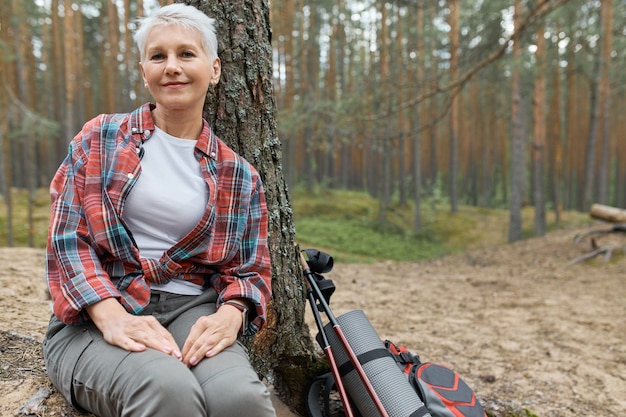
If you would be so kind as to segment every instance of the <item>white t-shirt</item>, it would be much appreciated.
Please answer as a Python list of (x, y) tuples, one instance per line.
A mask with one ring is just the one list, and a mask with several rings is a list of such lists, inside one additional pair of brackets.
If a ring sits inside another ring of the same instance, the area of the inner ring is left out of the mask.
[[(200, 165), (194, 156), (195, 140), (181, 139), (170, 135), (160, 129), (156, 128), (151, 138), (143, 144), (144, 152), (141, 162), (142, 172), (126, 200), (123, 217), (131, 231), (140, 251), (141, 256), (145, 258), (160, 259), (163, 253), (169, 249), (191, 231), (204, 214), (208, 200), (208, 188), (202, 176)], [(152, 289), (188, 295), (196, 295), (202, 293), (202, 287), (181, 279), (174, 279), (165, 284), (150, 284)]]

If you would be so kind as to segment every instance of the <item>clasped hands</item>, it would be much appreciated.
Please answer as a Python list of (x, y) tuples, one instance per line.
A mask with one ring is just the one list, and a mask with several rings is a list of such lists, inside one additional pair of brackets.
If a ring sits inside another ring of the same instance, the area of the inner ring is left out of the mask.
[(192, 327), (181, 350), (168, 330), (160, 324), (154, 316), (138, 316), (128, 313), (116, 299), (110, 297), (86, 308), (95, 325), (101, 332), (108, 343), (129, 351), (140, 352), (150, 348), (163, 352), (180, 360), (188, 367), (192, 367), (198, 364), (203, 358), (214, 356), (235, 342), (242, 325), (242, 314), (236, 307), (229, 305), (224, 305), (215, 313), (208, 316), (200, 317)]

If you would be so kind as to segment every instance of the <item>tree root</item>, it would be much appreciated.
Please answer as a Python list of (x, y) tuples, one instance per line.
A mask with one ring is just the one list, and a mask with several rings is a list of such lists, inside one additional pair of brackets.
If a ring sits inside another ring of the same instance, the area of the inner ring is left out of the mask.
[(603, 259), (605, 261), (609, 261), (615, 251), (622, 251), (622, 253), (626, 253), (626, 246), (602, 246), (604, 247), (599, 247), (590, 252), (583, 255), (574, 259), (566, 265), (569, 266), (583, 262), (594, 258), (600, 255), (604, 254)]
[(18, 412), (19, 415), (32, 416), (30, 415), (41, 416), (45, 407), (45, 401), (52, 395), (52, 391), (47, 388), (42, 387), (23, 404)]
[(605, 236), (611, 234), (626, 234), (626, 223), (617, 223), (606, 229), (594, 230), (581, 234), (577, 234), (574, 238), (574, 243), (577, 245), (581, 244), (584, 240), (589, 239), (591, 251), (570, 261), (566, 266), (569, 266), (583, 262), (597, 257), (603, 255), (604, 261), (609, 261), (616, 251), (621, 251), (622, 253), (626, 253), (626, 246), (620, 245), (600, 245), (597, 240), (597, 236)]

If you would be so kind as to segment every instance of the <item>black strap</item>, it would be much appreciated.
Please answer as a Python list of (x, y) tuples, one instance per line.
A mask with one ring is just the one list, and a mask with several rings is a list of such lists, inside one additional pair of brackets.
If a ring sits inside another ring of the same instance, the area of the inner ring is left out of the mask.
[[(357, 358), (360, 364), (363, 365), (369, 362), (381, 358), (388, 357), (392, 354), (385, 348), (379, 348), (368, 351), (357, 356)], [(339, 374), (343, 377), (355, 369), (351, 361), (348, 361), (339, 367)]]
[[(310, 383), (307, 389), (307, 398), (306, 405), (307, 415), (310, 417), (325, 417), (330, 416), (330, 394), (334, 386), (334, 379), (331, 372), (328, 372), (317, 377)], [(324, 407), (323, 413), (320, 404), (320, 399), (322, 400)]]
[(419, 417), (430, 416), (430, 414), (427, 408), (423, 405), (422, 406), (412, 413), (411, 412), (410, 417)]

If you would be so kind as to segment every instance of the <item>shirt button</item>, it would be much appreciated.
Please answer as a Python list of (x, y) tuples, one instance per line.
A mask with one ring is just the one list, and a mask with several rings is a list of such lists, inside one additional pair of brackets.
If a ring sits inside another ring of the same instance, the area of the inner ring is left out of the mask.
[(210, 157), (215, 158), (216, 157), (216, 153), (214, 152), (210, 152)]
[(128, 173), (127, 176), (128, 179), (132, 179), (134, 178), (134, 174), (132, 173)]

